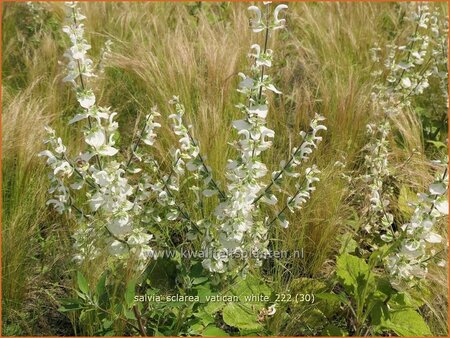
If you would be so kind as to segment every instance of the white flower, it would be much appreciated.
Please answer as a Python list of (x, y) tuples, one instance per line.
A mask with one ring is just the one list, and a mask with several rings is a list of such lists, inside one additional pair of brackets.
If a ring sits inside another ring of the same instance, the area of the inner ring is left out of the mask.
[(116, 236), (122, 236), (127, 234), (131, 232), (132, 228), (130, 223), (129, 216), (126, 214), (122, 214), (124, 215), (119, 215), (113, 218), (107, 225), (108, 229)]
[(259, 44), (253, 44), (250, 48), (252, 49), (250, 50), (255, 50), (255, 53), (250, 53), (249, 56), (252, 56), (256, 58), (257, 60), (260, 56), (261, 52), (261, 48)]
[(401, 83), (402, 83), (403, 88), (410, 88), (412, 84), (410, 79), (408, 78), (410, 77), (407, 77), (403, 78)]
[(265, 87), (268, 89), (277, 94), (282, 94), (282, 92), (277, 89), (273, 84), (269, 84)]
[(280, 216), (277, 220), (281, 227), (286, 228), (290, 227), (289, 226), (289, 221), (285, 218), (280, 219)]
[(238, 131), (245, 130), (249, 130), (251, 128), (251, 124), (246, 121), (242, 120), (235, 120), (237, 121), (233, 121), (233, 125)]
[(53, 153), (51, 151), (47, 150), (46, 150), (39, 153), (38, 156), (46, 156), (47, 158), (47, 162), (45, 162), (49, 165), (51, 165), (57, 162), (57, 160)]
[(265, 29), (265, 26), (263, 22), (262, 21), (262, 15), (261, 11), (258, 7), (254, 6), (250, 6), (249, 8), (248, 6), (248, 10), (254, 13), (255, 17), (252, 19), (251, 20), (251, 25), (253, 32), (259, 32)]
[(87, 91), (81, 92), (77, 95), (77, 99), (80, 104), (83, 108), (88, 109), (92, 107), (95, 103), (96, 99), (95, 96), (91, 90)]
[(63, 177), (64, 176), (70, 177), (72, 175), (73, 171), (73, 169), (71, 165), (66, 161), (63, 161), (59, 163), (59, 166), (55, 167), (54, 171), (54, 175), (57, 176), (58, 176), (58, 174), (62, 173)]
[(443, 182), (436, 182), (432, 184), (431, 184), (429, 188), (430, 193), (434, 195), (444, 195), (447, 190), (447, 188)]
[(121, 242), (117, 240), (113, 240), (109, 246), (109, 247), (108, 251), (111, 255), (116, 256), (124, 255), (127, 251), (127, 247)]
[(430, 243), (441, 243), (442, 241), (442, 237), (438, 234), (431, 232), (425, 236), (425, 240)]
[(109, 185), (112, 181), (112, 180), (106, 172), (107, 171), (101, 170), (103, 171), (99, 171), (93, 174), (92, 173), (92, 177), (97, 184), (101, 186), (105, 186)]
[(252, 114), (256, 115), (261, 118), (266, 118), (268, 113), (268, 107), (265, 103), (264, 105), (259, 105), (251, 107), (248, 110), (250, 114)]
[(146, 145), (153, 146), (157, 135), (156, 136), (155, 130), (156, 128), (160, 128), (161, 126), (160, 124), (154, 121), (155, 117), (160, 116), (160, 114), (156, 111), (156, 107), (152, 108), (152, 109), (151, 113), (147, 115), (146, 119), (146, 123), (143, 134), (142, 140)]
[(264, 195), (261, 199), (261, 201), (270, 205), (275, 205), (277, 202), (278, 201), (275, 195), (271, 194), (269, 195)]
[(138, 232), (136, 231), (128, 238), (127, 243), (132, 246), (147, 244), (153, 237), (151, 234), (143, 233), (145, 232)]
[(62, 214), (66, 209), (66, 205), (65, 201), (62, 201), (54, 199), (49, 199), (46, 204), (49, 205), (53, 205), (55, 210), (59, 213)]
[(435, 208), (443, 215), (448, 215), (448, 211), (449, 207), (448, 202), (447, 200), (442, 200), (444, 201), (440, 201), (435, 204)]
[(103, 145), (105, 144), (106, 138), (104, 132), (101, 130), (98, 130), (91, 132), (86, 136), (85, 141), (88, 144), (95, 148), (99, 148)]
[(239, 83), (239, 87), (243, 89), (252, 89), (254, 85), (254, 80), (252, 78), (248, 77), (247, 78), (244, 74), (240, 74), (243, 76), (243, 80)]
[(279, 18), (280, 11), (281, 11), (288, 8), (288, 6), (284, 4), (281, 4), (277, 6), (274, 11), (274, 30), (282, 28), (284, 28), (286, 20), (284, 18), (280, 19)]
[(85, 113), (81, 114), (77, 114), (69, 121), (69, 125), (84, 119), (88, 118), (89, 115)]
[(56, 153), (61, 154), (66, 152), (66, 148), (63, 144), (61, 138), (59, 138), (58, 137), (57, 142), (55, 149), (54, 149)]
[(103, 145), (98, 149), (98, 153), (103, 156), (113, 156), (117, 154), (119, 150), (109, 145)]

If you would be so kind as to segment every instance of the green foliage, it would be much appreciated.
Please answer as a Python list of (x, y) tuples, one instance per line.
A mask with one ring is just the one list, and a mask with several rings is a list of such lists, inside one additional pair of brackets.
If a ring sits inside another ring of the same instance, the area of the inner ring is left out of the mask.
[[(59, 4), (43, 3), (43, 11), (32, 12), (24, 3), (2, 3), (3, 78), (2, 153), (2, 301), (3, 335), (139, 335), (139, 330), (133, 309), (136, 304), (149, 335), (200, 335), (204, 336), (294, 334), (343, 336), (348, 334), (409, 335), (447, 334), (446, 325), (430, 325), (440, 318), (433, 307), (443, 307), (447, 319), (446, 288), (436, 287), (436, 298), (427, 289), (423, 293), (430, 303), (425, 306), (417, 290), (396, 291), (376, 266), (352, 254), (360, 254), (352, 235), (358, 224), (348, 211), (355, 207), (342, 198), (343, 185), (330, 172), (343, 173), (331, 165), (345, 153), (349, 161), (357, 157), (365, 143), (364, 126), (372, 112), (369, 108), (372, 64), (367, 52), (377, 41), (381, 46), (409, 28), (408, 21), (401, 20), (402, 4), (331, 4), (324, 3), (290, 4), (289, 32), (280, 32), (280, 72), (277, 76), (285, 97), (273, 103), (277, 114), (270, 118), (282, 135), (274, 144), (274, 161), (268, 168), (276, 168), (286, 154), (283, 148), (306, 122), (304, 111), (312, 109), (327, 115), (330, 131), (325, 148), (315, 156), (325, 173), (312, 204), (290, 220), (290, 229), (273, 229), (280, 250), (305, 249), (305, 258), (270, 263), (265, 276), (249, 276), (249, 281), (238, 280), (231, 288), (222, 290), (198, 266), (183, 273), (184, 260), (159, 260), (152, 263), (144, 280), (135, 281), (124, 274), (99, 274), (100, 267), (83, 269), (84, 273), (72, 274), (74, 267), (69, 258), (72, 242), (68, 235), (72, 224), (45, 209), (46, 174), (33, 155), (42, 149), (41, 136), (36, 131), (60, 114), (72, 116), (73, 106), (67, 104), (69, 92), (60, 82), (62, 45)], [(250, 35), (241, 33), (248, 23), (244, 14), (246, 5), (198, 3), (184, 4), (84, 3), (88, 16), (94, 50), (98, 50), (107, 34), (114, 40), (114, 56), (104, 74), (95, 81), (101, 91), (100, 103), (114, 106), (119, 113), (125, 145), (131, 137), (135, 116), (155, 102), (161, 105), (167, 101), (167, 93), (181, 93), (191, 113), (190, 117), (204, 151), (214, 150), (208, 159), (212, 167), (223, 174), (228, 150), (224, 136), (235, 111), (233, 104), (236, 100), (234, 73), (249, 64), (244, 53), (236, 60), (236, 50), (249, 44)], [(258, 322), (258, 312), (269, 304), (249, 303), (206, 302), (206, 296), (258, 293), (271, 296), (272, 290), (290, 289), (290, 293), (314, 293), (316, 302), (278, 306), (274, 318)], [(423, 140), (428, 155), (445, 152), (447, 122), (445, 116), (435, 114), (425, 101), (418, 110), (421, 126), (407, 132), (410, 138)], [(400, 211), (405, 218), (412, 212), (407, 205), (422, 180), (427, 180), (422, 158), (402, 172), (403, 182), (414, 182), (414, 188), (402, 185), (399, 200)], [(200, 303), (134, 302), (134, 295), (165, 295), (174, 293), (200, 295)], [(176, 221), (151, 232), (166, 238), (174, 248), (185, 245), (185, 234)], [(332, 255), (340, 249), (335, 234), (345, 232), (347, 243), (338, 261), (342, 269), (330, 279)], [(393, 165), (399, 167), (411, 150), (404, 148), (392, 156)], [(61, 314), (53, 310), (53, 298), (59, 299)], [(281, 321), (276, 331), (269, 331), (271, 321)], [(232, 312), (233, 307), (242, 315), (237, 319)], [(79, 141), (70, 136), (70, 147)], [(351, 191), (362, 189), (352, 182)], [(158, 156), (164, 160), (168, 155), (162, 151)], [(72, 280), (78, 283), (71, 291)], [(32, 114), (24, 115), (28, 107)], [(194, 214), (201, 211), (192, 207)], [(111, 278), (121, 279), (116, 284)], [(271, 280), (270, 288), (264, 281)]]
[(332, 324), (328, 324), (323, 330), (321, 334), (323, 336), (331, 336), (335, 337), (340, 336), (348, 336), (348, 332), (345, 330), (337, 326)]
[(241, 304), (229, 303), (225, 305), (222, 311), (223, 317), (224, 322), (228, 325), (237, 328), (241, 330), (247, 330), (257, 332), (262, 330), (262, 325), (257, 322), (257, 314), (252, 310), (250, 306)]
[[(381, 321), (380, 326), (385, 329), (392, 330), (396, 334), (400, 336), (431, 336), (432, 334), (428, 326), (421, 315), (416, 311), (409, 309), (405, 309), (407, 310), (392, 311), (388, 316), (384, 315), (380, 320)], [(387, 317), (387, 320), (381, 320), (384, 316), (385, 319)], [(385, 313), (387, 314), (388, 312), (386, 307)]]
[[(392, 332), (401, 336), (423, 336), (430, 335), (431, 331), (423, 318), (418, 311), (419, 302), (413, 300), (409, 294), (395, 290), (391, 285), (388, 279), (381, 276), (374, 272), (374, 268), (379, 260), (380, 256), (388, 250), (382, 250), (372, 254), (369, 264), (363, 259), (347, 253), (341, 254), (337, 259), (336, 267), (337, 287), (341, 286), (344, 291), (339, 293), (323, 293), (316, 296), (320, 299), (334, 301), (342, 305), (352, 319), (347, 321), (348, 331), (358, 335), (370, 332), (377, 335), (381, 335), (387, 332)], [(345, 330), (341, 329), (331, 322), (322, 330), (325, 335), (339, 335), (344, 334)]]
[(352, 255), (345, 253), (338, 257), (336, 264), (336, 272), (337, 276), (344, 287), (347, 293), (357, 295), (359, 299), (357, 300), (360, 302), (362, 301), (361, 297), (363, 292), (363, 289), (372, 286), (374, 281), (373, 277), (370, 273), (369, 267), (366, 262), (362, 259)]

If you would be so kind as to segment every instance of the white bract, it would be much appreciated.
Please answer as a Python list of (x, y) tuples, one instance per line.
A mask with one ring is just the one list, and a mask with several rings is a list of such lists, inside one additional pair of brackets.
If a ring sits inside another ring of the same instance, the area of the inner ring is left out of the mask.
[[(68, 124), (85, 123), (83, 130), (86, 150), (71, 161), (65, 147), (52, 129), (48, 128), (49, 135), (46, 142), (52, 149), (41, 152), (41, 156), (46, 156), (48, 165), (54, 170), (49, 174), (52, 183), (49, 192), (53, 197), (47, 203), (53, 205), (58, 212), (76, 210), (80, 215), (79, 228), (75, 234), (76, 261), (96, 258), (106, 247), (111, 255), (118, 258), (126, 258), (132, 255), (137, 259), (137, 269), (143, 269), (152, 252), (148, 244), (152, 237), (140, 224), (140, 208), (133, 203), (133, 196), (138, 188), (130, 185), (126, 176), (127, 164), (114, 159), (119, 150), (116, 146), (118, 123), (114, 120), (117, 114), (109, 109), (97, 106), (95, 94), (89, 86), (88, 79), (94, 77), (91, 59), (87, 55), (90, 46), (84, 37), (84, 26), (82, 22), (86, 17), (82, 15), (76, 2), (66, 3), (68, 25), (63, 27), (63, 31), (69, 36), (72, 45), (64, 55), (68, 58), (66, 82), (70, 82), (74, 87), (81, 112), (76, 114)], [(75, 191), (85, 191), (88, 209), (76, 206), (72, 196)], [(149, 118), (149, 123), (145, 130), (145, 144), (151, 144), (156, 136), (151, 131), (159, 125)], [(157, 116), (156, 112), (152, 111), (151, 116)]]
[(447, 169), (448, 163), (444, 163), (445, 168), (443, 173), (438, 176), (436, 182), (432, 183), (429, 188), (429, 193), (418, 194), (418, 202), (414, 204), (415, 209), (410, 221), (401, 227), (402, 236), (400, 246), (398, 250), (386, 258), (386, 265), (391, 274), (395, 277), (394, 281), (397, 283), (425, 277), (428, 271), (427, 267), (433, 257), (433, 252), (432, 245), (441, 243), (443, 239), (436, 231), (436, 224), (443, 218), (448, 218), (448, 202), (447, 198), (448, 182), (448, 173)]
[[(285, 219), (284, 212), (288, 209), (300, 208), (307, 200), (314, 189), (313, 184), (317, 179), (318, 170), (314, 167), (306, 169), (304, 180), (297, 184), (295, 194), (287, 198), (286, 205), (273, 220), (261, 220), (260, 202), (273, 206), (277, 204), (278, 198), (272, 193), (272, 188), (278, 188), (284, 175), (296, 177), (301, 176), (292, 170), (306, 159), (322, 138), (315, 133), (327, 129), (319, 122), (325, 119), (317, 114), (311, 125), (309, 134), (302, 132), (301, 137), (303, 141), (298, 149), (294, 149), (288, 164), (283, 165), (280, 171), (272, 174), (272, 181), (268, 184), (264, 183), (268, 170), (265, 164), (261, 162), (261, 154), (271, 147), (275, 133), (265, 125), (269, 109), (267, 92), (282, 94), (274, 85), (271, 78), (265, 72), (272, 64), (273, 51), (264, 46), (253, 44), (249, 55), (254, 61), (250, 74), (239, 73), (241, 80), (237, 91), (243, 94), (246, 104), (241, 103), (236, 106), (242, 114), (242, 118), (232, 123), (239, 139), (232, 143), (238, 154), (237, 158), (228, 160), (226, 173), (228, 193), (226, 199), (217, 206), (215, 214), (218, 225), (207, 227), (202, 247), (217, 254), (204, 260), (202, 265), (210, 271), (222, 273), (228, 271), (246, 273), (250, 260), (242, 257), (248, 257), (249, 253), (253, 254), (254, 261), (258, 266), (267, 254), (268, 235), (269, 227), (277, 220)], [(288, 7), (284, 5), (278, 5), (274, 12), (272, 22), (269, 11), (269, 4), (267, 2), (264, 15), (258, 7), (252, 5), (248, 9), (255, 14), (251, 22), (253, 32), (265, 31), (266, 36), (275, 30), (284, 27), (285, 20), (279, 18), (280, 11)], [(288, 222), (284, 221), (281, 225), (286, 228)], [(247, 256), (241, 254), (247, 252)]]
[[(372, 98), (380, 117), (379, 122), (368, 124), (368, 133), (370, 141), (365, 148), (366, 153), (365, 160), (366, 173), (360, 179), (367, 183), (368, 211), (364, 218), (366, 222), (363, 236), (368, 244), (375, 250), (381, 243), (377, 239), (394, 246), (399, 245), (399, 249), (385, 258), (385, 267), (392, 275), (397, 286), (402, 282), (410, 282), (415, 279), (425, 277), (427, 273), (427, 266), (433, 256), (433, 246), (441, 242), (442, 238), (435, 227), (439, 219), (448, 214), (448, 204), (447, 197), (448, 181), (447, 170), (430, 186), (427, 193), (419, 194), (411, 221), (397, 229), (394, 225), (394, 217), (391, 211), (389, 185), (388, 180), (392, 170), (389, 166), (389, 139), (391, 128), (390, 119), (407, 110), (414, 110), (416, 101), (432, 100), (429, 105), (437, 110), (436, 116), (446, 116), (448, 105), (448, 73), (446, 69), (447, 59), (447, 39), (448, 25), (447, 19), (440, 17), (438, 13), (430, 13), (429, 5), (425, 3), (409, 4), (413, 10), (409, 12), (408, 19), (414, 23), (415, 30), (407, 39), (407, 45), (390, 44), (387, 47), (384, 59), (380, 56), (382, 49), (378, 47), (372, 48), (372, 58), (383, 68), (374, 72), (377, 81), (373, 89)], [(430, 97), (427, 91), (431, 81), (438, 81), (442, 93), (441, 97)]]
[[(68, 3), (68, 25), (62, 29), (70, 37), (71, 45), (65, 54), (68, 59), (66, 82), (73, 84), (79, 106), (69, 124), (81, 128), (85, 144), (84, 150), (72, 159), (62, 141), (53, 130), (49, 129), (48, 150), (41, 152), (51, 170), (50, 175), (51, 183), (49, 203), (59, 212), (76, 211), (79, 216), (79, 227), (75, 233), (76, 261), (93, 259), (105, 253), (118, 260), (133, 258), (139, 271), (143, 270), (153, 255), (153, 247), (167, 247), (171, 238), (154, 238), (149, 229), (161, 229), (180, 223), (188, 240), (200, 242), (203, 248), (210, 253), (203, 261), (203, 266), (211, 272), (244, 274), (253, 260), (258, 265), (268, 252), (268, 232), (272, 225), (288, 226), (285, 212), (301, 209), (315, 189), (319, 171), (314, 164), (305, 169), (299, 170), (322, 139), (319, 133), (326, 130), (322, 116), (315, 114), (308, 131), (299, 133), (299, 146), (293, 149), (288, 160), (281, 163), (279, 169), (270, 174), (268, 168), (262, 161), (262, 154), (272, 146), (275, 132), (265, 125), (270, 108), (268, 93), (278, 95), (282, 92), (277, 89), (266, 69), (272, 66), (273, 52), (267, 45), (269, 34), (285, 26), (286, 20), (281, 16), (287, 5), (279, 5), (270, 13), (270, 2), (265, 2), (264, 14), (257, 6), (250, 6), (249, 10), (254, 13), (252, 28), (254, 32), (266, 32), (265, 45), (253, 44), (249, 55), (254, 62), (248, 74), (240, 73), (239, 91), (243, 96), (243, 103), (236, 105), (242, 116), (232, 123), (238, 139), (231, 143), (238, 155), (228, 161), (226, 175), (227, 183), (224, 188), (214, 179), (211, 168), (206, 163), (207, 157), (201, 154), (199, 145), (186, 118), (186, 109), (176, 95), (169, 102), (175, 110), (169, 117), (172, 123), (172, 129), (178, 140), (176, 147), (170, 151), (169, 173), (165, 174), (151, 151), (156, 147), (157, 131), (161, 126), (156, 120), (160, 115), (154, 107), (146, 116), (143, 126), (134, 136), (128, 159), (123, 159), (117, 143), (118, 131), (117, 113), (100, 106), (92, 88), (93, 62), (88, 56), (90, 45), (84, 37), (83, 15), (76, 3)], [(282, 208), (271, 217), (262, 215), (261, 202), (274, 208), (281, 200), (285, 200)], [(194, 212), (190, 213), (180, 198), (191, 193), (195, 196)], [(204, 198), (211, 198), (211, 203), (218, 202), (213, 214), (204, 214)], [(293, 192), (285, 192), (281, 185), (284, 180), (289, 180), (295, 188)], [(75, 205), (74, 193), (84, 195), (85, 205)], [(103, 53), (110, 53), (110, 43), (106, 42)], [(183, 189), (184, 182), (189, 182), (189, 189)], [(244, 252), (252, 254), (235, 256)]]

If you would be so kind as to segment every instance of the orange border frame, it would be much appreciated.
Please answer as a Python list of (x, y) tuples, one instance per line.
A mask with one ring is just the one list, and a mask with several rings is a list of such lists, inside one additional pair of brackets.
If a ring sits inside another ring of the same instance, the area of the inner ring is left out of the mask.
[[(317, 1), (313, 0), (288, 0), (284, 1), (280, 0), (276, 0), (272, 2), (346, 2), (350, 3), (355, 2), (447, 2), (448, 8), (448, 19), (450, 22), (450, 0), (426, 0), (422, 1), (418, 0), (396, 0), (331, 0), (321, 0)], [(162, 0), (124, 0), (120, 1), (110, 0), (76, 0), (79, 2), (192, 2), (194, 1), (182, 0), (174, 0), (170, 1)], [(26, 0), (0, 0), (0, 35), (2, 38), (3, 16), (3, 2), (29, 2)], [(450, 261), (450, 250), (447, 257), (447, 280), (448, 285), (447, 292), (447, 302), (450, 297), (450, 270), (448, 266), (448, 262)], [(226, 1), (220, 0), (206, 0), (205, 2), (262, 2), (262, 0), (250, 1), (252, 0), (230, 0)], [(2, 255), (2, 209), (0, 209), (0, 260)], [(0, 262), (0, 312), (2, 309), (2, 305), (1, 301), (2, 295), (2, 281), (1, 277), (2, 271), (2, 267)], [(447, 327), (450, 333), (450, 310), (448, 306), (447, 311)], [(33, 0), (30, 2), (64, 2), (64, 0), (43, 1)], [(2, 122), (3, 114), (0, 115), (0, 137), (2, 137)], [(2, 61), (2, 40), (0, 38), (0, 61)], [(0, 315), (0, 337), (2, 337), (2, 315)], [(2, 175), (2, 171), (0, 171), (0, 191), (2, 188), (3, 179)], [(2, 80), (2, 62), (0, 62), (0, 84)], [(0, 85), (0, 105), (2, 102), (2, 88)], [(2, 195), (0, 195), (0, 206), (3, 207)], [(448, 222), (448, 233), (450, 233), (450, 222)], [(3, 106), (1, 104), (0, 109), (0, 112), (3, 113)], [(0, 167), (2, 166), (2, 156), (0, 156)], [(447, 37), (450, 46), (450, 33)], [(450, 123), (447, 128), (450, 135)], [(450, 118), (450, 107), (447, 114)], [(450, 147), (447, 154), (450, 158)], [(63, 336), (47, 336), (50, 337), (65, 337)], [(448, 60), (447, 66), (449, 69), (450, 64)], [(448, 196), (450, 199), (450, 191), (448, 191)], [(2, 154), (2, 149), (0, 149), (0, 155)], [(448, 88), (450, 92), (450, 83)], [(449, 237), (447, 245), (448, 243), (450, 245)]]

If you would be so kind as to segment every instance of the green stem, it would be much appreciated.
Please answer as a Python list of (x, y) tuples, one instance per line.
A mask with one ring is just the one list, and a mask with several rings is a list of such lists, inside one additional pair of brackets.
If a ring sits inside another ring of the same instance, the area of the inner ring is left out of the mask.
[(144, 125), (139, 135), (138, 139), (133, 148), (129, 158), (126, 165), (126, 169), (128, 169), (134, 156), (134, 154), (139, 146), (143, 136), (144, 131), (147, 126), (149, 118), (150, 118), (150, 113), (146, 118)]

